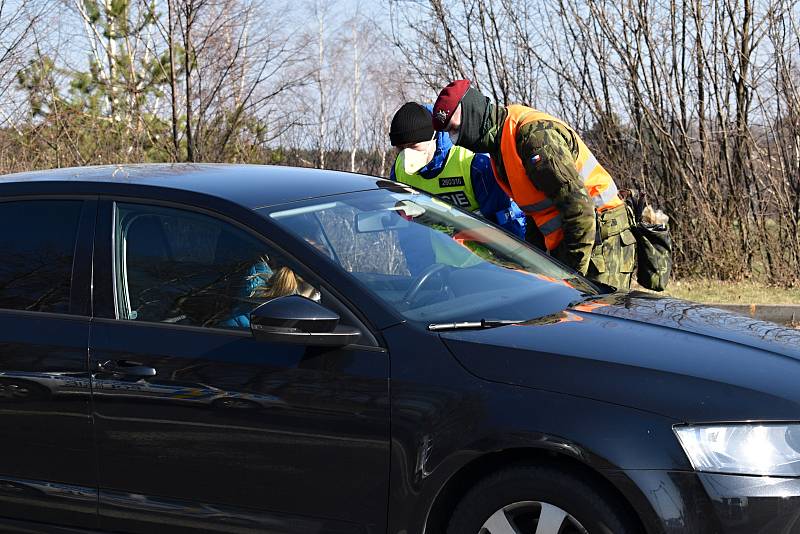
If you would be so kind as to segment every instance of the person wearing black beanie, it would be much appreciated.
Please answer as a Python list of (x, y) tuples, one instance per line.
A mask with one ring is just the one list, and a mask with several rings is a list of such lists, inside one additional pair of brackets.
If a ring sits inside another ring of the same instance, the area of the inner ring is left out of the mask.
[(391, 122), (390, 135), (390, 139), (392, 146), (398, 146), (418, 143), (432, 140), (434, 135), (434, 130), (432, 125), (430, 112), (421, 105), (415, 102), (406, 102), (395, 114)]
[(495, 179), (489, 159), (485, 154), (476, 154), (466, 148), (453, 146), (446, 134), (436, 135), (432, 123), (431, 108), (409, 101), (397, 111), (392, 120), (389, 135), (391, 144), (400, 152), (391, 170), (391, 179), (419, 189), (461, 208), (476, 212), (522, 238), (525, 234), (524, 217), (521, 211), (500, 188)]

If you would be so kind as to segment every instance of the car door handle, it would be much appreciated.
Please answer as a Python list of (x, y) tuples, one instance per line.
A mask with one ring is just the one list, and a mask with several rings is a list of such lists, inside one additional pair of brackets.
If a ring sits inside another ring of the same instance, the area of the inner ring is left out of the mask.
[(97, 372), (140, 377), (151, 377), (156, 375), (157, 373), (155, 368), (143, 365), (139, 363), (126, 360), (110, 360), (103, 362), (97, 362)]

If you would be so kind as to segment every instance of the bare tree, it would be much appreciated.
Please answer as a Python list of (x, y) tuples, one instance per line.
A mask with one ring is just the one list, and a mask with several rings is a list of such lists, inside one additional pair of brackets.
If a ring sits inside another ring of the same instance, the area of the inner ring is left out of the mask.
[(221, 160), (241, 149), (236, 141), (240, 135), (263, 144), (276, 135), (280, 124), (270, 125), (274, 129), (268, 132), (262, 121), (277, 103), (278, 96), (305, 82), (290, 69), (304, 59), (305, 42), (301, 39), (289, 39), (278, 16), (289, 12), (288, 6), (279, 11), (267, 1), (219, 0), (173, 0), (177, 7), (177, 21), (181, 38), (185, 125), (184, 130), (188, 160)]
[[(44, 4), (30, 0), (21, 0), (12, 3), (5, 0), (0, 0), (0, 102), (5, 102), (13, 85), (15, 75), (27, 58), (27, 53), (32, 41), (33, 28), (41, 19), (45, 8)], [(4, 121), (8, 118), (8, 110), (3, 110), (3, 115), (0, 119)]]
[(353, 133), (350, 162), (350, 172), (356, 172), (356, 156), (359, 148), (360, 140), (360, 129), (359, 114), (362, 82), (361, 77), (361, 58), (359, 52), (360, 38), (359, 40), (358, 8), (356, 14), (350, 22), (352, 39), (353, 69), (353, 86), (351, 102), (352, 128)]
[(429, 0), (425, 3), (394, 0), (394, 45), (414, 66), (418, 79), (435, 90), (454, 77), (468, 77), (498, 103), (521, 102), (551, 112), (577, 127), (621, 185), (642, 188), (671, 214), (676, 239), (679, 274), (724, 277), (761, 276), (786, 283), (798, 282), (797, 156), (797, 72), (800, 55), (798, 24), (800, 9), (797, 0), (708, 0), (624, 0), (620, 1), (544, 0)]
[(429, 0), (428, 4), (407, 0), (391, 0), (392, 41), (414, 70), (418, 80), (435, 92), (452, 79), (470, 79), (497, 102), (507, 104), (517, 101), (531, 102), (536, 92), (540, 70), (529, 50), (535, 45), (529, 24), (540, 23), (529, 0)]
[(315, 73), (315, 82), (317, 87), (318, 97), (318, 119), (319, 123), (318, 130), (318, 168), (325, 169), (325, 155), (327, 139), (328, 113), (326, 83), (326, 29), (325, 22), (329, 11), (325, 3), (320, 0), (315, 0), (313, 8), (317, 23), (317, 32), (316, 36), (318, 53), (317, 56), (317, 65)]

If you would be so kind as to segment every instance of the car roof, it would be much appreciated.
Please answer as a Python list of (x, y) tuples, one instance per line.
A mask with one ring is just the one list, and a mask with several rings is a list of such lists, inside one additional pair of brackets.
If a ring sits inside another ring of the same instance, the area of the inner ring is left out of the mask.
[(393, 183), (380, 178), (352, 173), (305, 168), (262, 165), (177, 163), (173, 164), (130, 164), (65, 168), (0, 175), (0, 183), (30, 183), (34, 182), (120, 184), (175, 189), (219, 197), (253, 209), (307, 199), (358, 191), (377, 189)]

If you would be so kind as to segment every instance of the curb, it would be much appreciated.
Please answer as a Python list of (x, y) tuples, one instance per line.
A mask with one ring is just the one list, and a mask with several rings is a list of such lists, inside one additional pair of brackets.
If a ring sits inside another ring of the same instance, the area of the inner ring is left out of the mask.
[(729, 311), (761, 320), (769, 321), (782, 324), (791, 324), (800, 322), (800, 305), (743, 304), (718, 304), (710, 303), (707, 305), (717, 308)]

